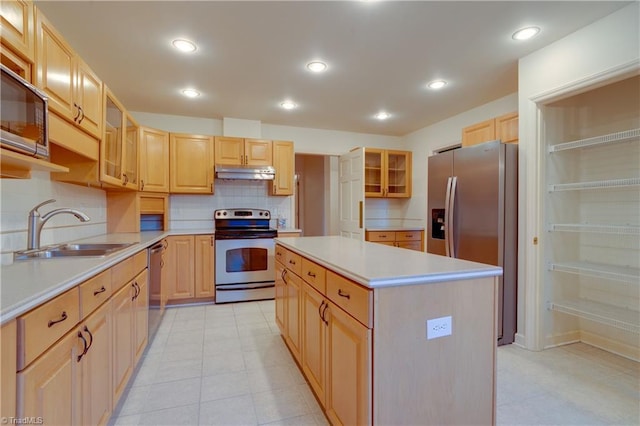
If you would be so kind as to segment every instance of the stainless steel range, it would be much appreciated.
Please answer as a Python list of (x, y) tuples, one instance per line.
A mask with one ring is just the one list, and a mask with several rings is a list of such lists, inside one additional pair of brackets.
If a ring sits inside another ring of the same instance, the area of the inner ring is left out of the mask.
[(277, 231), (268, 227), (271, 216), (269, 210), (255, 209), (226, 209), (214, 211), (215, 225), (215, 275), (216, 303), (220, 303), (255, 300), (273, 299), (275, 295), (275, 246), (274, 239), (277, 235)]

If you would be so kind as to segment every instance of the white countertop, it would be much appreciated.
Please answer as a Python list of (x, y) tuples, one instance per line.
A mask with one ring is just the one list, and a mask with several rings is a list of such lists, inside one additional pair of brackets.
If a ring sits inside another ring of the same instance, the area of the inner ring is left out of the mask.
[(498, 276), (502, 275), (502, 268), (495, 266), (472, 262), (411, 250), (393, 247), (336, 236), (328, 237), (304, 237), (276, 239), (276, 242), (297, 253), (360, 284), (372, 288), (406, 285), (425, 284), (438, 282)]
[(379, 227), (366, 227), (365, 230), (368, 231), (424, 231), (424, 228), (415, 226), (411, 227), (403, 226), (387, 226), (383, 227), (377, 226)]

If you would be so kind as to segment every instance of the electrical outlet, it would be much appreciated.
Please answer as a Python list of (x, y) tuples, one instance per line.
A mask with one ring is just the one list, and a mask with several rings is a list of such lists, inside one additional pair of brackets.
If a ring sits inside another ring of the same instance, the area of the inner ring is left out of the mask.
[(443, 317), (427, 320), (426, 324), (427, 330), (427, 340), (447, 336), (452, 334), (452, 316)]

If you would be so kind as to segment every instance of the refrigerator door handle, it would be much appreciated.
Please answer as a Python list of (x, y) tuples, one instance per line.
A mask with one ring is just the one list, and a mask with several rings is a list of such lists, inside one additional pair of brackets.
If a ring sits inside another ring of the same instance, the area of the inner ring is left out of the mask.
[(449, 247), (450, 257), (456, 257), (455, 236), (455, 225), (454, 221), (455, 215), (455, 201), (457, 186), (457, 177), (455, 176), (451, 178), (451, 190), (448, 208), (448, 214), (449, 216), (447, 220), (449, 223)]
[(445, 254), (447, 257), (451, 257), (450, 248), (450, 227), (449, 219), (450, 205), (451, 191), (452, 181), (452, 177), (448, 177), (445, 201), (445, 211), (444, 226), (445, 248)]

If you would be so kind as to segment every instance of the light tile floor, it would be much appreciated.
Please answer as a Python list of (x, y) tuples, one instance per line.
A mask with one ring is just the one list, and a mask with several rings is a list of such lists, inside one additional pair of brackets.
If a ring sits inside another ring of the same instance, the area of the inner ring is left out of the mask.
[[(157, 334), (147, 350), (137, 374), (110, 422), (114, 425), (322, 425), (329, 424), (280, 337), (274, 318), (274, 301), (262, 301), (236, 304), (191, 306), (167, 309)], [(584, 344), (575, 344), (540, 352), (531, 352), (512, 345), (498, 348), (497, 425), (601, 425), (605, 424), (640, 425), (640, 364)]]

